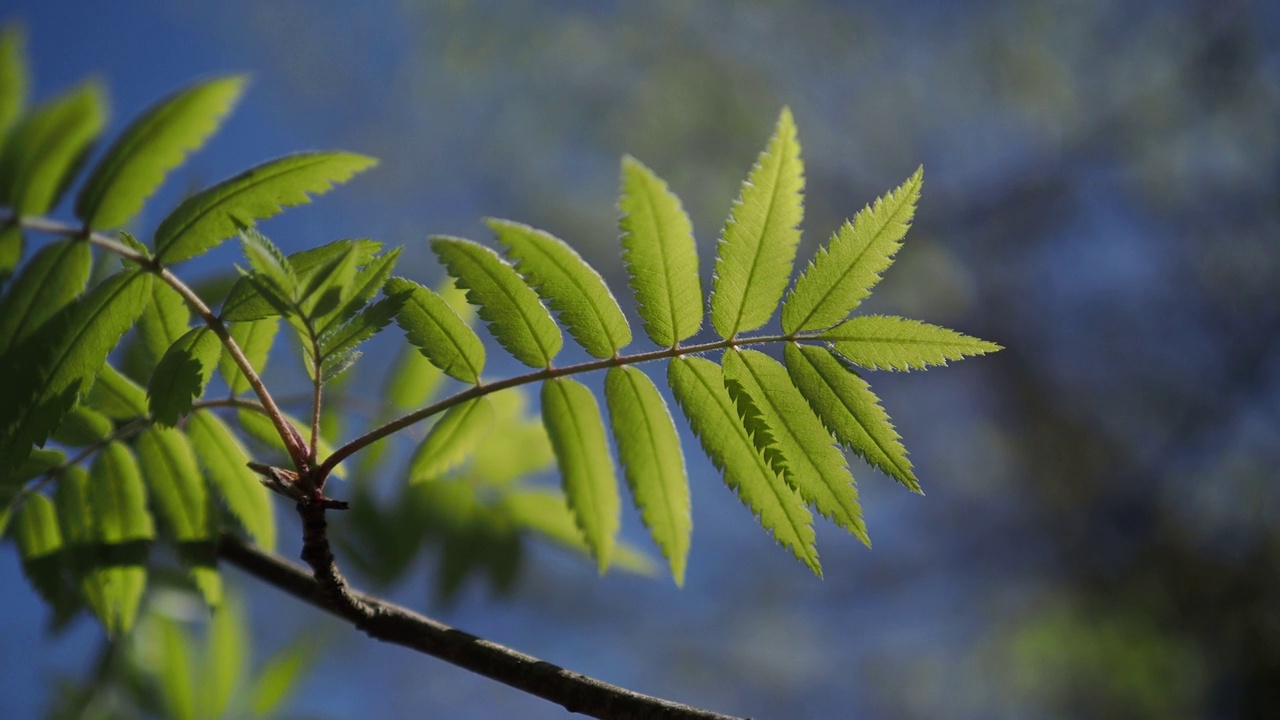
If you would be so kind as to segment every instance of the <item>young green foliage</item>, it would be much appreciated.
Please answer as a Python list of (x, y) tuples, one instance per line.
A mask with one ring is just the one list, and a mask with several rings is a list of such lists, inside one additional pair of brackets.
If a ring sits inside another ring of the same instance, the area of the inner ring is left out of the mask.
[(430, 431), (419, 447), (410, 464), (410, 479), (416, 481), (433, 480), (466, 461), (476, 450), (494, 424), (494, 408), (487, 397), (480, 397), (450, 409)]
[(28, 99), (30, 79), (27, 67), (25, 47), (25, 35), (18, 23), (8, 22), (0, 32), (0, 151), (2, 151), (6, 135), (23, 113)]
[(836, 351), (853, 363), (864, 368), (899, 370), (923, 369), (931, 365), (945, 365), (948, 360), (960, 360), (967, 356), (987, 354), (1002, 349), (999, 345), (968, 336), (945, 328), (905, 318), (877, 315), (854, 317), (817, 336), (833, 345)]
[(177, 424), (179, 418), (190, 410), (194, 401), (201, 397), (218, 364), (222, 349), (219, 339), (208, 327), (201, 326), (188, 331), (167, 350), (152, 374), (147, 391), (151, 412), (156, 421), (164, 426), (171, 427)]
[(104, 91), (97, 83), (88, 82), (38, 108), (21, 120), (11, 131), (0, 156), (0, 203), (23, 215), (36, 215), (48, 212), (71, 183), (75, 171), (106, 124), (106, 101)]
[(259, 545), (269, 549), (275, 546), (276, 530), (268, 491), (258, 480), (257, 475), (247, 467), (250, 455), (232, 431), (218, 416), (207, 410), (199, 410), (188, 416), (186, 431), (199, 464), (203, 469), (210, 485), (221, 498), (231, 513)]
[(743, 184), (719, 243), (711, 301), (711, 319), (717, 333), (727, 339), (764, 325), (771, 317), (788, 284), (800, 235), (799, 224), (803, 217), (803, 166), (795, 126), (789, 109), (783, 108), (773, 135)]
[(473, 384), (478, 382), (485, 365), (485, 353), (483, 344), (471, 328), (440, 295), (411, 281), (400, 278), (391, 278), (387, 283), (385, 292), (392, 295), (404, 295), (406, 299), (396, 318), (409, 343), (416, 347), (434, 366), (460, 381)]

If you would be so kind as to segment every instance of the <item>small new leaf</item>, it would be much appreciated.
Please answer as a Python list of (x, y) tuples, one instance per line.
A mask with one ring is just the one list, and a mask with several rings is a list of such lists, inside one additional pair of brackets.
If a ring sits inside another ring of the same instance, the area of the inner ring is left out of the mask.
[(468, 301), (478, 307), (479, 317), (487, 322), (490, 331), (498, 342), (518, 360), (534, 368), (548, 367), (563, 343), (559, 328), (535, 293), (520, 277), (516, 271), (489, 248), (464, 239), (437, 236), (430, 239), (431, 246), (459, 287), (467, 290)]
[(199, 148), (218, 127), (240, 97), (246, 79), (237, 76), (216, 79), (199, 83), (178, 92), (154, 106), (129, 126), (93, 170), (77, 198), (75, 213), (88, 227), (96, 229), (120, 226), (132, 218), (163, 181), (168, 172), (182, 163), (188, 153)]
[(373, 158), (342, 152), (315, 152), (283, 157), (255, 167), (188, 198), (160, 224), (155, 237), (156, 256), (166, 264), (173, 264), (202, 254), (236, 233), (238, 226), (252, 226), (255, 221), (275, 216), (285, 208), (309, 202), (309, 196), (325, 193), (335, 185), (376, 164)]
[(623, 257), (638, 304), (637, 310), (651, 339), (660, 346), (670, 347), (698, 333), (704, 313), (702, 289), (698, 271), (699, 264), (691, 223), (678, 198), (656, 174), (633, 157), (625, 156), (622, 161), (621, 194), (619, 198), (621, 241), (624, 251)]
[(771, 317), (788, 284), (800, 235), (799, 225), (803, 217), (803, 166), (795, 126), (789, 109), (784, 108), (771, 139), (742, 185), (739, 197), (735, 202), (719, 243), (711, 301), (711, 320), (718, 334), (726, 339), (764, 325)]
[(851, 222), (846, 221), (827, 246), (819, 249), (814, 259), (798, 279), (783, 308), (781, 319), (783, 331), (788, 334), (828, 328), (845, 319), (870, 292), (890, 265), (910, 224), (922, 187), (922, 167), (901, 186), (860, 211)]
[(529, 226), (507, 220), (487, 219), (487, 223), (516, 262), (515, 268), (559, 316), (568, 331), (589, 354), (599, 358), (611, 357), (631, 342), (631, 331), (623, 313), (601, 276), (583, 260), (579, 254), (558, 238)]
[(1000, 345), (964, 335), (949, 329), (901, 317), (872, 315), (852, 318), (831, 329), (815, 336), (832, 344), (838, 353), (856, 365), (870, 369), (886, 369), (903, 371), (926, 368), (931, 365), (945, 365), (948, 360), (956, 361), (968, 356), (991, 353), (1002, 349)]
[(295, 304), (298, 299), (299, 282), (292, 266), (282, 253), (270, 240), (252, 227), (242, 227), (239, 232), (239, 236), (244, 254), (254, 272), (255, 278), (271, 287), (279, 297)]

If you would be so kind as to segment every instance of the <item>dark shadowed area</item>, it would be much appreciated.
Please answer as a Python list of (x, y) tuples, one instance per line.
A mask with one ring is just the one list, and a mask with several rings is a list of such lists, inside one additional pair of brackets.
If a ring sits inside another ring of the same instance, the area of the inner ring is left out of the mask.
[[(18, 1), (3, 13), (26, 24), (38, 100), (96, 72), (111, 90), (113, 131), (156, 99), (199, 75), (250, 71), (252, 88), (222, 132), (165, 186), (138, 228), (146, 233), (182, 195), (271, 157), (308, 148), (342, 148), (382, 158), (378, 170), (261, 226), (287, 253), (348, 236), (407, 247), (397, 273), (433, 285), (443, 275), (424, 239), (439, 232), (492, 241), (482, 217), (507, 217), (550, 230), (574, 245), (616, 290), (627, 286), (617, 243), (618, 158), (629, 152), (666, 178), (691, 213), (706, 281), (730, 201), (785, 104), (793, 110), (803, 143), (808, 195), (801, 258), (809, 258), (841, 221), (925, 166), (923, 198), (901, 253), (865, 310), (916, 317), (1002, 344), (1004, 352), (923, 373), (868, 373), (903, 437), (927, 496), (915, 496), (855, 459), (853, 465), (874, 550), (826, 523), (818, 530), (825, 580), (818, 580), (762, 532), (701, 453), (688, 451), (695, 528), (686, 585), (616, 571), (599, 579), (591, 563), (548, 546), (525, 544), (518, 581), (503, 594), (476, 576), (440, 603), (435, 548), (387, 584), (376, 584), (379, 558), (337, 558), (356, 582), (476, 634), (631, 689), (756, 718), (1280, 717), (1280, 236), (1280, 4), (1237, 0), (1223, 2), (701, 3), (369, 2), (365, 4)], [(565, 710), (439, 662), (367, 640), (348, 627), (228, 569), (242, 593), (263, 655), (306, 633), (322, 648), (287, 717), (564, 718)], [(103, 631), (83, 617), (55, 639), (13, 553), (0, 554), (0, 716), (39, 717), (60, 691), (91, 673)], [(368, 425), (394, 344), (373, 344), (348, 386), (347, 438)], [(182, 270), (196, 280), (240, 260), (231, 243)], [(283, 353), (266, 376), (287, 388), (306, 384)], [(281, 552), (297, 556), (299, 525), (281, 505)], [(656, 557), (633, 510), (626, 510), (623, 534)], [(385, 499), (403, 479), (385, 476), (370, 491)], [(489, 375), (519, 372), (496, 352)], [(357, 547), (359, 532), (331, 521)]]

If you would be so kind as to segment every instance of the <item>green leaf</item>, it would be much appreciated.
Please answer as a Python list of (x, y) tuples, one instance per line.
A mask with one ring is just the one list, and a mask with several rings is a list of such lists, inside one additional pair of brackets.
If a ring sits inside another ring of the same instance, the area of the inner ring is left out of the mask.
[(105, 95), (98, 83), (88, 82), (35, 109), (12, 129), (0, 155), (0, 205), (7, 205), (22, 215), (39, 215), (47, 213), (56, 203), (71, 181), (77, 168), (106, 123)]
[(480, 318), (487, 322), (489, 330), (503, 347), (520, 361), (534, 368), (547, 367), (561, 348), (562, 338), (558, 327), (533, 290), (526, 285), (515, 270), (490, 249), (467, 240), (437, 236), (430, 239), (431, 246), (459, 287), (467, 290), (468, 301), (477, 307)]
[(177, 622), (156, 612), (150, 616), (146, 626), (151, 632), (147, 634), (148, 648), (152, 661), (150, 665), (158, 670), (159, 688), (165, 711), (164, 716), (172, 720), (194, 720), (196, 709), (192, 678), (191, 639)]
[(426, 359), (418, 349), (411, 345), (403, 345), (384, 386), (382, 397), (397, 410), (406, 411), (423, 406), (434, 397), (440, 387), (445, 376), (441, 370)]
[(543, 382), (542, 405), (543, 420), (561, 471), (564, 491), (583, 537), (596, 560), (599, 572), (603, 573), (609, 566), (616, 535), (620, 526), (620, 503), (612, 458), (599, 408), (593, 395), (587, 387), (573, 380), (555, 379)]
[(711, 300), (711, 320), (718, 334), (726, 339), (764, 325), (771, 317), (788, 284), (800, 234), (799, 225), (803, 217), (803, 166), (795, 126), (789, 109), (783, 108), (773, 135), (743, 184), (719, 243)]
[(222, 348), (219, 338), (206, 326), (191, 329), (169, 348), (157, 366), (150, 379), (148, 391), (151, 412), (157, 422), (168, 427), (176, 425), (179, 418), (190, 410), (194, 401), (201, 397), (218, 363)]
[(492, 486), (506, 486), (517, 479), (553, 469), (555, 465), (554, 451), (541, 418), (529, 412), (529, 397), (522, 388), (514, 387), (487, 396), (494, 407), (495, 421), (489, 437), (502, 438), (503, 452), (482, 452), (474, 455), (468, 468), (467, 477)]
[(394, 319), (405, 301), (405, 296), (390, 295), (366, 307), (345, 323), (320, 337), (320, 347), (322, 355), (322, 374), (327, 374), (338, 366), (338, 359), (375, 335)]
[(313, 661), (321, 655), (315, 646), (314, 636), (305, 635), (268, 659), (265, 665), (254, 673), (256, 680), (252, 688), (250, 705), (253, 715), (258, 718), (275, 717), (279, 707), (296, 688), (301, 676)]
[(599, 358), (612, 357), (632, 340), (631, 330), (622, 311), (601, 276), (583, 260), (579, 254), (558, 238), (529, 226), (507, 220), (487, 219), (486, 223), (495, 233), (516, 263), (515, 268), (557, 314), (572, 336), (590, 354)]
[(772, 439), (785, 459), (784, 479), (800, 493), (801, 497), (821, 514), (869, 545), (856, 489), (843, 455), (833, 443), (832, 436), (810, 409), (805, 399), (791, 382), (784, 367), (766, 354), (750, 350), (726, 351), (722, 362), (725, 381), (731, 397), (738, 391), (748, 396), (761, 414), (761, 419), (772, 431)]
[(214, 720), (228, 716), (227, 712), (236, 690), (241, 687), (247, 677), (251, 643), (243, 610), (239, 601), (232, 594), (213, 614), (209, 622), (207, 649), (199, 675), (200, 681), (197, 685), (197, 705), (200, 717)]
[[(590, 556), (591, 550), (583, 540), (581, 532), (562, 492), (548, 488), (526, 488), (505, 493), (502, 497), (501, 508), (513, 524), (582, 554)], [(653, 559), (623, 540), (619, 540), (614, 548), (610, 567), (643, 575), (656, 575)]]
[(16, 269), (22, 260), (24, 241), (23, 229), (15, 224), (0, 228), (0, 289)]
[(150, 299), (142, 313), (138, 324), (139, 336), (146, 351), (148, 365), (153, 369), (170, 348), (190, 329), (191, 313), (184, 299), (171, 287), (165, 283), (152, 283), (150, 291)]
[(830, 342), (839, 353), (853, 363), (864, 368), (900, 370), (923, 369), (931, 365), (945, 365), (948, 360), (959, 360), (967, 356), (987, 354), (1003, 349), (999, 345), (965, 335), (949, 329), (902, 317), (873, 315), (852, 318), (814, 337)]
[(737, 410), (725, 387), (721, 369), (709, 360), (689, 357), (672, 359), (668, 368), (668, 379), (678, 403), (713, 464), (724, 473), (725, 482), (758, 519), (762, 526), (820, 577), (821, 573), (811, 515), (794, 489), (779, 477), (758, 451), (740, 422)]
[(354, 272), (354, 277), (338, 286), (339, 291), (336, 295), (337, 308), (322, 315), (318, 313), (313, 316), (320, 328), (321, 333), (329, 332), (356, 314), (383, 288), (395, 266), (402, 249), (397, 247), (385, 254), (372, 259), (358, 271)]
[(95, 167), (77, 199), (75, 213), (88, 227), (96, 229), (120, 226), (132, 218), (163, 181), (168, 172), (182, 163), (188, 153), (199, 148), (216, 129), (240, 98), (246, 78), (234, 76), (200, 82), (177, 92), (154, 106), (130, 124)]
[(109, 278), (93, 289), (76, 307), (67, 330), (47, 364), (42, 363), (42, 380), (37, 383), (33, 401), (8, 410), (0, 439), (0, 476), (8, 468), (16, 467), (29, 453), (32, 444), (42, 444), (68, 411), (77, 404), (105, 363), (107, 355), (118, 343), (121, 336), (134, 324), (149, 294), (151, 275), (135, 271), (124, 271)]
[(181, 543), (211, 539), (208, 517), (208, 495), (190, 443), (184, 433), (175, 429), (152, 426), (140, 434), (137, 441), (137, 451), (145, 480), (171, 538)]
[(309, 196), (326, 192), (335, 185), (376, 164), (375, 159), (345, 152), (317, 152), (288, 156), (264, 163), (188, 198), (159, 225), (155, 239), (157, 258), (170, 265), (202, 254), (236, 233), (238, 224), (252, 226), (255, 221), (275, 216), (285, 208), (309, 202)]
[(83, 291), (88, 280), (91, 262), (91, 252), (88, 243), (78, 239), (67, 239), (52, 243), (36, 253), (9, 288), (0, 304), (0, 357), (5, 356), (16, 347), (24, 362), (31, 362), (30, 350), (22, 347), (23, 343), (65, 308)]
[[(231, 323), (228, 328), (229, 333), (259, 376), (264, 370), (279, 327), (279, 321), (273, 317), (261, 320)], [(248, 392), (251, 387), (248, 380), (237, 365), (230, 352), (222, 354), (219, 363), (219, 369), (232, 394), (240, 394)]]
[(800, 276), (783, 306), (782, 329), (787, 334), (828, 328), (845, 319), (870, 292), (890, 265), (910, 224), (921, 189), (923, 171), (920, 167), (903, 185), (861, 210), (850, 224), (847, 220), (826, 247), (819, 249), (811, 263)]
[(268, 491), (260, 482), (257, 475), (247, 467), (249, 454), (227, 425), (210, 410), (198, 410), (187, 417), (186, 431), (200, 465), (204, 470), (211, 486), (221, 497), (230, 511), (258, 545), (270, 550), (275, 547), (276, 529)]
[(263, 234), (251, 227), (243, 227), (238, 234), (244, 254), (253, 271), (255, 278), (271, 287), (280, 297), (295, 304), (299, 295), (299, 281), (292, 266), (280, 250)]
[(487, 397), (478, 397), (450, 409), (432, 428), (416, 452), (410, 464), (410, 479), (416, 481), (434, 480), (466, 461), (488, 434), (494, 423), (494, 409)]
[(922, 492), (899, 436), (869, 385), (855, 373), (849, 370), (825, 348), (788, 343), (784, 351), (787, 370), (793, 382), (825, 425), (843, 445), (914, 492)]
[(74, 594), (64, 578), (62, 556), (64, 544), (54, 504), (45, 495), (35, 494), (28, 498), (16, 512), (13, 521), (13, 532), (22, 562), (23, 571), (33, 587), (46, 602), (58, 610), (75, 605)]
[(679, 438), (665, 402), (653, 383), (645, 373), (632, 367), (612, 367), (606, 375), (605, 394), (620, 461), (637, 507), (655, 542), (668, 560), (673, 577), (678, 585), (683, 585), (692, 526), (688, 480)]
[(420, 351), (431, 363), (452, 377), (467, 383), (478, 383), (486, 359), (483, 345), (478, 336), (438, 294), (411, 281), (400, 278), (392, 278), (386, 282), (385, 292), (389, 295), (408, 295), (396, 318), (408, 341)]
[(126, 421), (145, 416), (149, 413), (145, 389), (123, 375), (108, 363), (101, 369), (87, 398), (87, 403), (93, 408), (114, 420)]
[[(372, 240), (339, 240), (325, 245), (289, 255), (287, 260), (300, 284), (302, 299), (300, 303), (304, 310), (310, 309), (330, 286), (331, 281), (344, 281), (341, 267), (345, 261), (354, 267), (369, 261), (382, 245)], [(281, 311), (263, 296), (248, 278), (242, 276), (232, 288), (223, 304), (221, 319), (234, 322), (256, 320), (280, 315)]]
[(701, 325), (704, 312), (702, 289), (698, 272), (699, 263), (691, 223), (678, 198), (658, 176), (635, 158), (625, 155), (622, 161), (620, 207), (623, 256), (645, 328), (651, 339), (660, 346), (672, 347), (697, 333)]
[(30, 82), (26, 52), (25, 31), (19, 23), (10, 20), (0, 32), (0, 150), (5, 143), (5, 136), (21, 116), (27, 103)]
[(87, 477), (82, 473), (69, 471), (60, 478), (55, 496), (61, 530), (68, 544), (73, 546), (73, 563), (87, 602), (111, 635), (126, 632), (133, 626), (146, 582), (145, 542), (154, 537), (154, 526), (147, 510), (145, 490), (133, 455), (121, 443), (110, 443), (97, 456)]
[(113, 430), (113, 424), (108, 417), (83, 405), (74, 408), (65, 416), (51, 437), (56, 441), (61, 444), (73, 447), (86, 447), (106, 437)]

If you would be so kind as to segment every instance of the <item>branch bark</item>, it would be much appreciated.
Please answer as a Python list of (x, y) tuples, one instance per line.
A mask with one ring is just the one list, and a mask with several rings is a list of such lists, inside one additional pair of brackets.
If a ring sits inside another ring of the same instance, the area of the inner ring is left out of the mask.
[[(233, 535), (223, 534), (218, 545), (220, 558), (260, 579), (320, 609), (350, 622), (370, 637), (421, 652), (563, 706), (566, 710), (605, 720), (739, 720), (743, 719), (637, 693), (569, 670), (446, 625), (408, 609), (352, 589), (336, 574), (340, 587), (320, 582), (299, 565), (250, 545)], [(323, 508), (313, 506), (299, 511), (318, 513), (323, 523)], [(351, 602), (334, 601), (335, 592), (347, 595)], [(307, 561), (324, 562), (320, 556)], [(303, 523), (315, 523), (314, 516)]]

